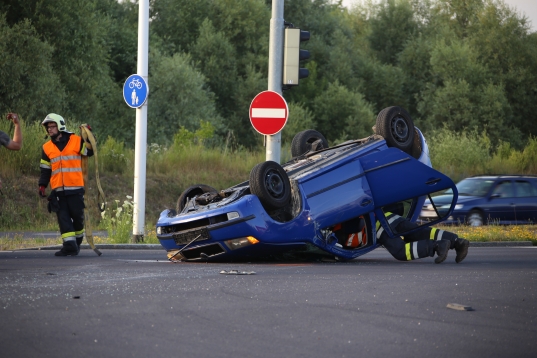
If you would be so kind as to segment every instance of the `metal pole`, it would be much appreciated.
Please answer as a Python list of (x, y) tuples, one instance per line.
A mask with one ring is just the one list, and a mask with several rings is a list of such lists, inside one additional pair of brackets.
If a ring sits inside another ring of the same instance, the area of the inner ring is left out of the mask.
[[(132, 242), (134, 243), (143, 241), (145, 230), (145, 200), (146, 178), (146, 158), (147, 136), (147, 106), (148, 101), (141, 107), (136, 109), (136, 128), (135, 151), (134, 186), (133, 228)], [(148, 82), (148, 64), (149, 30), (149, 0), (139, 0), (138, 44), (137, 73)]]
[[(268, 90), (282, 94), (282, 76), (283, 54), (284, 14), (284, 0), (272, 0), (272, 17), (270, 21), (269, 59), (268, 78)], [(281, 132), (271, 136), (266, 136), (266, 160), (280, 163), (281, 151)]]

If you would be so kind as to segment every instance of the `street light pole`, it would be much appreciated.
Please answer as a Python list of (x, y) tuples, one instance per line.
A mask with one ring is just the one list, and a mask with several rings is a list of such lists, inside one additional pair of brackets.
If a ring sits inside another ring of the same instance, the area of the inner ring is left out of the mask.
[[(146, 179), (147, 122), (147, 116), (148, 100), (144, 105), (136, 109), (136, 125), (135, 154), (133, 212), (133, 231), (132, 242), (143, 242), (145, 230), (145, 201)], [(144, 78), (147, 83), (148, 79), (149, 15), (149, 0), (139, 0), (138, 46), (137, 69), (137, 74)]]
[[(268, 90), (276, 92), (282, 96), (282, 75), (283, 53), (284, 14), (284, 0), (272, 0), (272, 16), (270, 22), (269, 58), (268, 79)], [(266, 160), (280, 163), (281, 153), (281, 132), (274, 135), (270, 135), (266, 137)]]

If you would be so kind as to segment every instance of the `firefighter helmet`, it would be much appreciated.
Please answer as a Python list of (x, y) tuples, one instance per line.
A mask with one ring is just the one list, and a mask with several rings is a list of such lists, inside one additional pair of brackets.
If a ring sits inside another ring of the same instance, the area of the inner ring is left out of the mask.
[(66, 131), (66, 123), (63, 117), (59, 115), (54, 113), (49, 113), (46, 117), (41, 124), (45, 127), (45, 131), (47, 131), (47, 123), (53, 122), (57, 124), (58, 130), (59, 132)]

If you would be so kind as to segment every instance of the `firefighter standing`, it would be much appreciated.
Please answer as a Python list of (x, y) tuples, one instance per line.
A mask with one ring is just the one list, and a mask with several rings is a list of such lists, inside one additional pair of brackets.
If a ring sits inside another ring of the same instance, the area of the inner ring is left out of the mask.
[(49, 212), (56, 212), (58, 222), (63, 243), (62, 249), (54, 254), (57, 256), (77, 256), (84, 236), (84, 183), (82, 169), (82, 156), (92, 156), (93, 152), (81, 137), (66, 130), (66, 123), (63, 117), (57, 114), (52, 113), (47, 115), (42, 124), (51, 140), (43, 144), (40, 167), (41, 171), (39, 182), (39, 193), (40, 197), (46, 197), (45, 189), (50, 182), (52, 191), (49, 197)]

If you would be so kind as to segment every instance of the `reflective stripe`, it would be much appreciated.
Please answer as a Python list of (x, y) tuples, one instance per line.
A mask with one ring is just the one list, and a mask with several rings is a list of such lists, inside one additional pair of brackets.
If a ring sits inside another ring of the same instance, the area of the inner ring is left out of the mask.
[(75, 186), (73, 187), (59, 187), (54, 190), (56, 191), (73, 190), (84, 188), (81, 186)]
[(61, 160), (81, 160), (81, 156), (79, 155), (71, 155), (67, 156), (60, 156)]
[(87, 156), (88, 152), (88, 149), (85, 142), (83, 142), (81, 151), (80, 152), (83, 156)]
[(410, 243), (406, 243), (405, 246), (405, 251), (406, 257), (408, 261), (411, 261), (412, 259), (410, 251)]
[(68, 232), (61, 235), (63, 241), (70, 241), (75, 240), (75, 233), (73, 232)]
[(82, 172), (82, 169), (80, 168), (64, 168), (62, 167), (52, 172), (52, 175), (59, 174), (57, 173), (64, 172)]
[(444, 230), (440, 230), (437, 232), (439, 232), (437, 236), (437, 240), (441, 240), (444, 233)]
[[(401, 218), (401, 216), (387, 212), (388, 216), (390, 215), (394, 215), (387, 220), (387, 221), (390, 226), (396, 220), (400, 218)], [(379, 221), (378, 220), (376, 224), (377, 230), (377, 238), (381, 238), (380, 237), (384, 231), (384, 229), (382, 226), (379, 230), (379, 226), (381, 226)]]
[(413, 242), (413, 253), (414, 259), (415, 259), (419, 258), (418, 253), (418, 242), (416, 241), (417, 242)]
[(381, 227), (377, 232), (377, 238), (380, 238), (383, 232), (384, 232), (384, 228)]
[(435, 238), (435, 234), (437, 230), (436, 228), (432, 228), (430, 232), (430, 240), (434, 240)]
[(51, 166), (49, 165), (44, 164), (40, 164), (40, 168), (47, 169), (51, 169)]
[(79, 231), (75, 231), (75, 235), (78, 237), (81, 237), (83, 235), (84, 231), (84, 229), (83, 229)]

